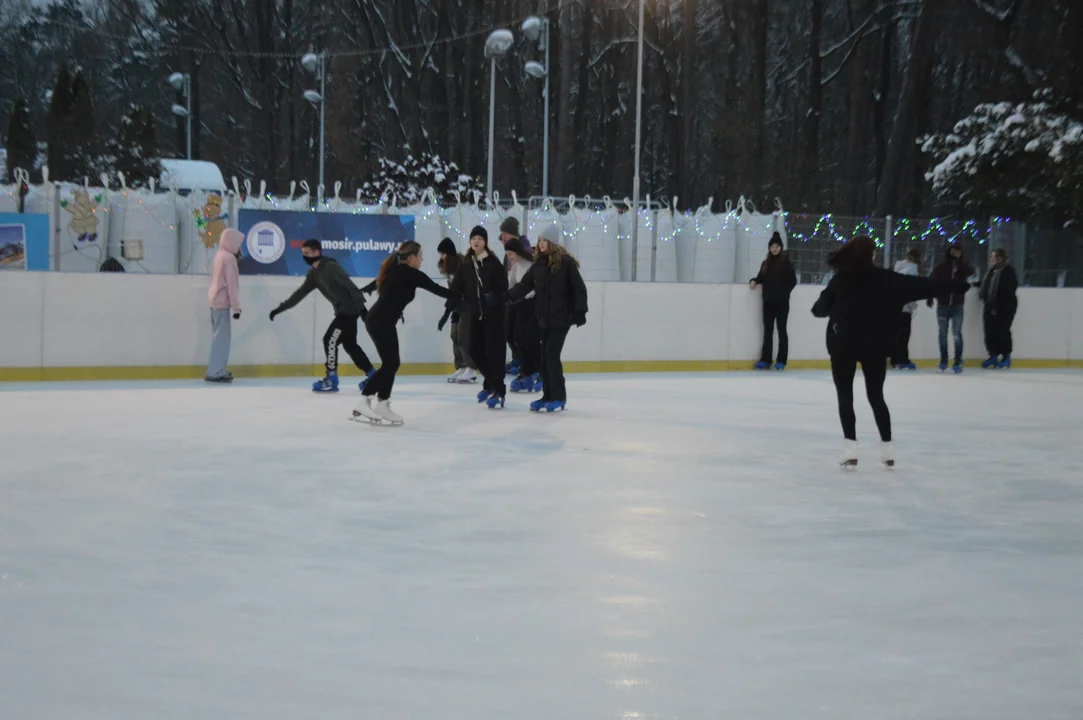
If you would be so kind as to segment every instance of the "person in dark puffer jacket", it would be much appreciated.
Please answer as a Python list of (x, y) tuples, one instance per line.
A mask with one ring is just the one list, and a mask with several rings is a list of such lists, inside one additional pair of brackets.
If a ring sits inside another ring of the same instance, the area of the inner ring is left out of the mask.
[(490, 409), (503, 408), (507, 389), (505, 383), (505, 306), (508, 289), (508, 277), (502, 263), (489, 251), (487, 230), (477, 225), (470, 233), (470, 247), (450, 286), (451, 291), (464, 297), (460, 316), (469, 314), (470, 355), (484, 378), (484, 386), (477, 396), (479, 403), (486, 403)]
[(532, 290), (535, 294), (534, 305), (542, 342), (541, 371), (543, 386), (543, 397), (530, 403), (530, 410), (552, 412), (565, 409), (567, 398), (561, 355), (564, 344), (571, 326), (580, 327), (585, 324), (588, 310), (587, 288), (579, 270), (579, 262), (556, 241), (562, 236), (557, 225), (551, 225), (538, 232), (534, 263), (519, 283), (508, 291), (509, 300), (515, 301), (526, 297)]
[[(939, 367), (942, 372), (948, 367), (948, 348), (947, 335), (950, 322), (954, 346), (954, 359), (953, 370), (960, 372), (963, 366), (963, 339), (962, 328), (964, 316), (965, 293), (945, 293), (936, 297), (940, 361)], [(963, 260), (963, 247), (957, 243), (949, 246), (945, 260), (935, 266), (930, 274), (930, 278), (937, 281), (948, 282), (956, 280), (965, 280), (975, 274), (974, 268)], [(929, 307), (933, 307), (933, 299), (926, 301)]]
[(987, 369), (995, 367), (1005, 369), (1011, 367), (1011, 354), (1013, 350), (1011, 328), (1018, 306), (1016, 291), (1018, 287), (1018, 278), (1014, 269), (1008, 262), (1008, 257), (1005, 249), (997, 248), (991, 253), (989, 270), (980, 284), (980, 297), (984, 304), (983, 313), (984, 338), (989, 357), (981, 366)]
[(779, 341), (775, 370), (783, 370), (788, 360), (788, 343), (787, 324), (790, 296), (797, 283), (795, 270), (783, 248), (783, 244), (779, 232), (774, 232), (769, 242), (767, 256), (761, 265), (758, 275), (749, 282), (752, 289), (762, 288), (763, 319), (764, 333), (760, 363), (756, 364), (756, 369), (765, 370), (771, 367), (774, 329), (777, 322)]

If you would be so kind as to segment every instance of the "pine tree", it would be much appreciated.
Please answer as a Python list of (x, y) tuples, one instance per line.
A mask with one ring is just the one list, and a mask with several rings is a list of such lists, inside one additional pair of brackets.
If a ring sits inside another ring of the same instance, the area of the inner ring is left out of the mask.
[(90, 92), (89, 84), (82, 73), (78, 71), (72, 81), (72, 110), (70, 118), (75, 151), (74, 181), (81, 182), (84, 177), (92, 177), (96, 174), (101, 163), (100, 150), (98, 146), (93, 104)]
[(48, 137), (47, 160), (51, 178), (55, 180), (70, 180), (74, 175), (74, 138), (70, 137), (72, 99), (71, 76), (66, 64), (61, 66), (51, 95), (47, 121), (47, 133)]
[(25, 97), (19, 95), (14, 104), (7, 129), (6, 142), (7, 153), (6, 182), (14, 184), (14, 169), (19, 168), (31, 172), (35, 169), (36, 153), (36, 140), (31, 122), (29, 107)]
[(120, 122), (116, 137), (112, 143), (111, 151), (114, 161), (113, 169), (125, 175), (127, 186), (138, 187), (146, 186), (150, 178), (157, 180), (161, 172), (158, 156), (153, 116), (145, 107), (137, 104), (131, 104)]

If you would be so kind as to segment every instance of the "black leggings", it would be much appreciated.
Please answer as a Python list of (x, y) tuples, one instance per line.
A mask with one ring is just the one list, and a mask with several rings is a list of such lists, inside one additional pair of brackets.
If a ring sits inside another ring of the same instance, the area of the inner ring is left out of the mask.
[(475, 316), (470, 319), (470, 355), (484, 379), (484, 389), (495, 395), (502, 397), (506, 395), (505, 374), (505, 319), (503, 313), (490, 315), (480, 319)]
[(832, 375), (837, 394), (840, 419), (845, 438), (849, 440), (856, 440), (856, 421), (854, 405), (853, 383), (858, 362), (862, 367), (868, 400), (873, 412), (882, 442), (891, 442), (891, 424), (890, 413), (883, 395), (883, 389), (886, 377), (886, 358), (883, 353), (872, 352), (839, 354), (831, 357)]
[(381, 365), (366, 383), (363, 392), (365, 396), (376, 396), (383, 401), (390, 398), (396, 374), (401, 364), (397, 331), (395, 327), (395, 320), (387, 321), (373, 320), (371, 313), (366, 322), (366, 328), (375, 345), (381, 361)]
[(789, 304), (788, 300), (784, 302), (770, 301), (764, 300), (763, 305), (763, 319), (764, 331), (761, 355), (761, 362), (772, 364), (773, 339), (774, 329), (777, 322), (779, 340), (777, 362), (785, 365), (788, 361), (788, 343), (787, 322), (789, 310)]
[(327, 374), (337, 373), (338, 347), (342, 346), (358, 368), (367, 374), (372, 371), (373, 367), (372, 363), (357, 342), (357, 325), (359, 316), (346, 314), (336, 314), (323, 337), (323, 345), (326, 357), (325, 366)]
[(543, 401), (567, 401), (565, 381), (561, 357), (561, 353), (570, 328), (541, 328), (541, 374), (543, 382)]

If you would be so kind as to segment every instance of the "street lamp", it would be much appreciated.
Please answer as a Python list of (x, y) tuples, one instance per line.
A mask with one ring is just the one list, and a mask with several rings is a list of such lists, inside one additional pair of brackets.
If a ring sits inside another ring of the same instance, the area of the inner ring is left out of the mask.
[[(639, 0), (638, 27), (637, 83), (636, 98), (635, 146), (634, 159), (633, 196), (632, 252), (633, 256), (631, 279), (634, 283), (637, 278), (638, 238), (638, 231), (639, 225), (638, 212), (640, 192), (641, 119), (642, 109), (643, 59), (644, 31), (644, 0)], [(654, 270), (652, 265), (652, 275)]]
[(303, 91), (303, 99), (314, 105), (319, 105), (320, 111), (320, 127), (318, 173), (318, 195), (322, 195), (324, 184), (325, 130), (325, 81), (326, 77), (325, 68), (325, 61), (326, 57), (324, 53), (316, 54), (311, 52), (304, 55), (300, 62), (303, 69), (310, 73), (314, 73), (321, 84), (319, 92), (312, 90)]
[(521, 29), (525, 37), (531, 42), (539, 41), (539, 50), (543, 49), (545, 54), (544, 65), (535, 61), (530, 61), (525, 64), (525, 72), (533, 78), (544, 78), (544, 119), (542, 196), (548, 198), (549, 151), (549, 76), (550, 72), (549, 47), (550, 23), (548, 19), (535, 16), (531, 16), (523, 22)]
[(510, 30), (499, 29), (493, 31), (488, 37), (485, 44), (485, 56), (491, 60), (490, 106), (489, 121), (488, 153), (487, 200), (492, 206), (493, 198), (493, 175), (495, 120), (495, 113), (496, 61), (507, 53), (514, 41), (514, 37)]
[(188, 160), (192, 160), (191, 119), (191, 89), (190, 74), (175, 72), (169, 76), (168, 81), (171, 86), (176, 90), (182, 92), (186, 103), (184, 106), (174, 103), (172, 106), (172, 112), (176, 115), (186, 119), (186, 156)]

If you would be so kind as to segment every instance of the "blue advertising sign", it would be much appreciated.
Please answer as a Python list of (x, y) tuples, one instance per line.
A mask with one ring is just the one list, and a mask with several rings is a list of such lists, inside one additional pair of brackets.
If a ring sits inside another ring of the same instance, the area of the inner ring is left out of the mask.
[(239, 266), (242, 275), (279, 275), (304, 276), (309, 269), (302, 256), (301, 247), (304, 240), (315, 238), (321, 241), (323, 254), (337, 260), (351, 277), (375, 277), (382, 262), (404, 242), (414, 240), (415, 225), (413, 215), (374, 215), (301, 211), (257, 210), (241, 209), (238, 218), (238, 228), (246, 237)]
[(48, 271), (50, 267), (49, 246), (49, 217), (43, 214), (0, 213), (0, 270), (19, 270)]

